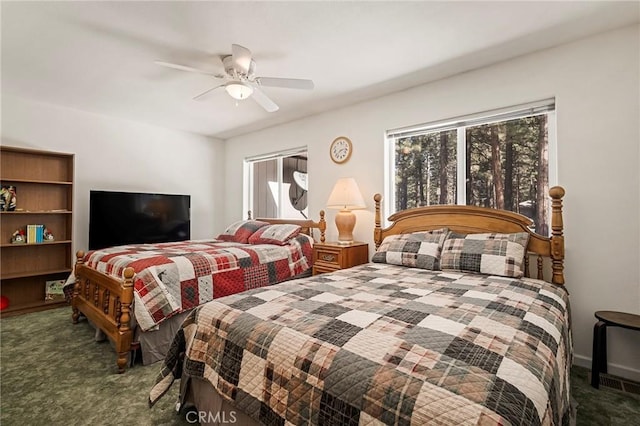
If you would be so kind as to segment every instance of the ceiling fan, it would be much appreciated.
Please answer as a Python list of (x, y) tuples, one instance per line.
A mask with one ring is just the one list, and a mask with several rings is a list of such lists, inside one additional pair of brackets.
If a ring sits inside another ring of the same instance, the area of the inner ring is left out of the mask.
[(218, 84), (197, 95), (192, 99), (199, 99), (218, 88), (224, 87), (228, 94), (236, 100), (242, 100), (251, 97), (268, 112), (275, 112), (280, 108), (262, 91), (260, 87), (275, 87), (310, 90), (314, 88), (313, 80), (301, 79), (266, 77), (260, 77), (255, 75), (256, 64), (249, 49), (237, 44), (232, 44), (232, 54), (221, 59), (225, 70), (224, 74), (216, 73), (202, 70), (183, 65), (161, 61), (155, 61), (156, 64), (169, 68), (211, 76), (222, 81)]

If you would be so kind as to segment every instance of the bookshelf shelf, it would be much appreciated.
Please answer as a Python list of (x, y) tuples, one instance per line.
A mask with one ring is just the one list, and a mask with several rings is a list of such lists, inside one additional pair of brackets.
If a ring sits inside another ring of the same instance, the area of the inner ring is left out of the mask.
[(64, 300), (50, 300), (52, 301), (36, 302), (25, 303), (18, 306), (10, 306), (1, 312), (3, 317), (9, 316), (13, 316), (26, 313), (40, 311), (46, 309), (51, 309), (64, 306), (67, 302)]
[(73, 242), (70, 240), (56, 240), (52, 241), (45, 241), (41, 243), (34, 243), (30, 244), (26, 243), (18, 243), (14, 244), (10, 243), (4, 243), (0, 244), (0, 248), (13, 248), (28, 247), (38, 245), (47, 245), (66, 244), (70, 244)]
[(35, 184), (56, 185), (73, 185), (73, 182), (69, 181), (62, 181), (44, 180), (22, 179), (17, 179), (6, 177), (8, 178), (3, 178), (3, 182), (14, 183), (18, 184), (19, 183), (31, 183)]
[[(66, 302), (45, 300), (46, 281), (66, 279), (72, 270), (73, 263), (72, 246), (72, 225), (74, 154), (1, 146), (1, 157), (0, 179), (3, 187), (10, 185), (14, 187), (16, 192), (16, 211), (0, 211), (0, 247), (2, 251), (1, 263), (0, 290), (1, 295), (9, 300), (9, 306), (0, 312), (1, 317), (48, 309), (60, 306)], [(14, 232), (19, 229), (26, 231), (28, 225), (44, 225), (53, 235), (56, 240), (37, 243), (29, 243), (11, 244), (11, 238)]]
[(14, 273), (2, 274), (2, 280), (8, 279), (23, 278), (27, 277), (44, 276), (55, 274), (66, 273), (67, 275), (71, 273), (72, 269), (70, 268), (60, 268), (58, 269), (51, 269), (39, 271), (20, 272)]
[(0, 214), (3, 215), (19, 215), (40, 214), (70, 214), (73, 212), (66, 210), (43, 210), (41, 211), (1, 211)]

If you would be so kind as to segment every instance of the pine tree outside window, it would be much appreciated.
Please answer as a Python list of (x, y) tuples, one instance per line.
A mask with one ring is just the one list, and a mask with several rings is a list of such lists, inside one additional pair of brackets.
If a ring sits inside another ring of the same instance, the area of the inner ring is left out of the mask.
[(532, 219), (534, 223), (533, 229), (543, 235), (549, 235), (549, 213), (548, 190), (556, 182), (555, 163), (555, 103), (552, 99), (530, 104), (440, 122), (387, 131), (388, 155), (390, 166), (387, 214), (413, 207), (442, 204), (460, 204), (508, 210), (522, 214)]

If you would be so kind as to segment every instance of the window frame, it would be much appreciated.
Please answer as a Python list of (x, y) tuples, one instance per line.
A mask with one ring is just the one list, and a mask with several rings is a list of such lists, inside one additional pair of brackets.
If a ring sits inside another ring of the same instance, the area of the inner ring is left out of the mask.
[(557, 111), (555, 98), (542, 100), (443, 120), (385, 131), (385, 173), (384, 196), (386, 201), (384, 205), (384, 226), (390, 225), (387, 218), (395, 212), (396, 201), (395, 180), (396, 176), (395, 161), (396, 142), (400, 139), (430, 133), (440, 132), (448, 130), (456, 130), (457, 134), (456, 151), (456, 201), (456, 205), (466, 205), (466, 185), (457, 183), (466, 182), (466, 128), (542, 114), (547, 114), (549, 181), (549, 188), (557, 185), (558, 176), (557, 171), (557, 128), (556, 117)]
[(254, 218), (257, 216), (253, 208), (254, 191), (253, 184), (254, 180), (253, 169), (253, 163), (272, 160), (277, 160), (278, 197), (277, 210), (277, 214), (276, 218), (282, 218), (282, 209), (284, 204), (283, 175), (283, 159), (289, 157), (304, 154), (308, 157), (308, 146), (299, 147), (262, 154), (243, 158), (243, 211), (247, 212), (251, 211)]

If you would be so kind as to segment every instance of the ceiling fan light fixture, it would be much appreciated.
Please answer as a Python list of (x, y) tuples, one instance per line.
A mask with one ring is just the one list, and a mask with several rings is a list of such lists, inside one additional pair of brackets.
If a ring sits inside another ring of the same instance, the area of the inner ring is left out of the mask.
[(236, 100), (235, 104), (250, 97), (261, 107), (268, 112), (278, 111), (279, 107), (262, 91), (261, 87), (274, 87), (310, 90), (314, 88), (314, 81), (303, 79), (255, 76), (256, 64), (249, 49), (236, 44), (232, 44), (232, 54), (221, 58), (224, 69), (224, 74), (216, 73), (199, 69), (184, 65), (161, 61), (155, 61), (158, 65), (183, 71), (207, 75), (221, 81), (214, 86), (197, 95), (193, 99), (198, 100), (216, 89), (224, 87), (229, 96)]
[(239, 82), (232, 82), (225, 85), (225, 89), (229, 95), (233, 98), (237, 100), (243, 100), (249, 97), (253, 92), (253, 88), (245, 83)]

